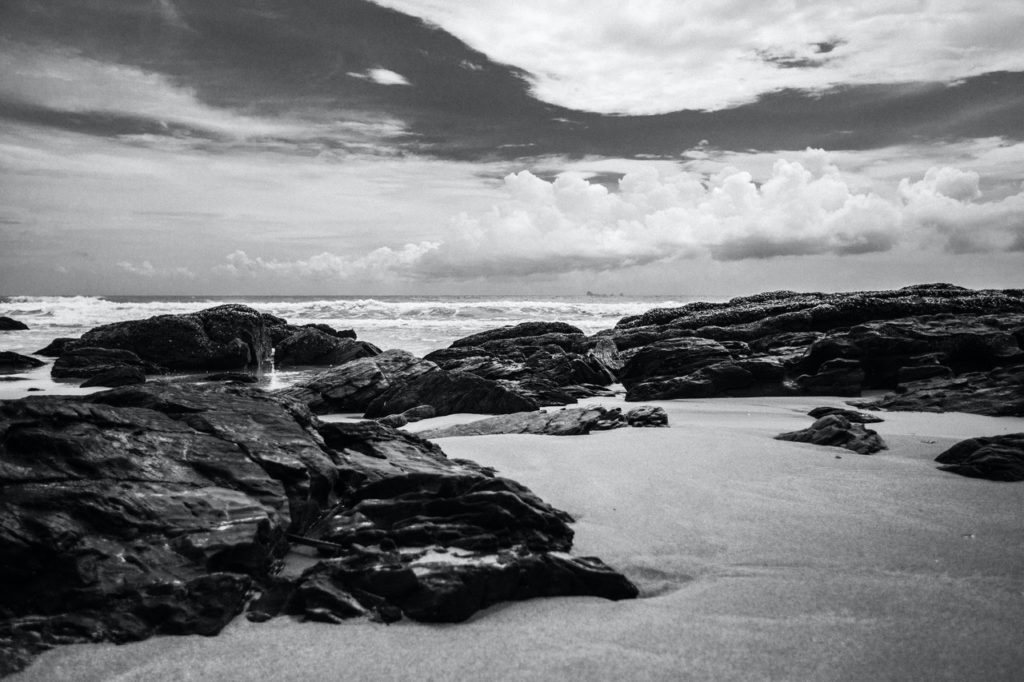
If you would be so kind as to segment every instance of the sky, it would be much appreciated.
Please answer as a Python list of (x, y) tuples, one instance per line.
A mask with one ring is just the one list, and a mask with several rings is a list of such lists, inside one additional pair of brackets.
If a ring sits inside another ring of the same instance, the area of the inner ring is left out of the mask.
[(1024, 287), (1024, 4), (1017, 0), (858, 0), (854, 2), (619, 0), (474, 0), (4, 0), (0, 5), (0, 295), (315, 295), (556, 294), (739, 295), (774, 289), (838, 291), (944, 281), (974, 287)]

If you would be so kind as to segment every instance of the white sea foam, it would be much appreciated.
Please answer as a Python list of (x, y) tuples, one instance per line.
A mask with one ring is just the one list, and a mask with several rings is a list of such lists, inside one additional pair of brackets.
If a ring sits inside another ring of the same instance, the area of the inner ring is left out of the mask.
[(29, 353), (40, 348), (56, 337), (77, 337), (92, 327), (118, 321), (147, 318), (154, 315), (187, 313), (225, 303), (242, 303), (297, 324), (325, 323), (336, 328), (353, 328), (361, 338), (384, 348), (402, 348), (421, 355), (435, 349), (445, 347), (455, 339), (484, 330), (525, 321), (560, 321), (575, 325), (588, 334), (611, 327), (623, 316), (638, 314), (651, 308), (679, 305), (690, 298), (597, 296), (577, 297), (349, 297), (327, 298), (293, 297), (165, 297), (13, 296), (0, 300), (0, 314), (23, 321), (30, 326), (29, 332), (7, 333), (0, 341), (4, 350)]

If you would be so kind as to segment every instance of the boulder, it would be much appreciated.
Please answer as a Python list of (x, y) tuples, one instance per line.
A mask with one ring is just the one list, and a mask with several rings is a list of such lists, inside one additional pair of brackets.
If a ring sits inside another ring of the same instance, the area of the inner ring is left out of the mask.
[(859, 401), (850, 404), (861, 408), (875, 410), (938, 412), (957, 411), (992, 416), (1024, 416), (1024, 365), (996, 369), (986, 372), (965, 373), (949, 379), (939, 378), (915, 382), (900, 386), (897, 392), (886, 394), (877, 399)]
[(422, 405), (430, 405), (438, 416), (457, 413), (503, 414), (535, 410), (539, 407), (536, 401), (498, 383), (469, 373), (436, 369), (397, 382), (369, 403), (364, 416), (368, 418), (375, 418), (397, 413)]
[(174, 371), (228, 370), (249, 367), (261, 368), (272, 356), (272, 343), (263, 315), (257, 311), (241, 304), (226, 304), (194, 313), (179, 315), (161, 315), (146, 319), (113, 323), (94, 328), (84, 334), (79, 340), (62, 344), (63, 354), (71, 350), (86, 347), (127, 350), (132, 352), (146, 362)]
[(5, 316), (0, 316), (0, 331), (9, 331), (28, 330), (29, 328), (25, 323)]
[(319, 323), (313, 323), (302, 325), (295, 325), (289, 324), (281, 318), (264, 313), (263, 318), (268, 327), (272, 343), (276, 347), (285, 339), (295, 334), (308, 330), (316, 330), (333, 337), (354, 340), (358, 337), (353, 329), (343, 330), (337, 330), (325, 324)]
[(146, 380), (146, 375), (140, 367), (124, 365), (113, 368), (107, 371), (94, 375), (79, 385), (84, 388), (89, 387), (116, 387), (144, 383)]
[(380, 349), (371, 344), (345, 337), (328, 334), (316, 328), (307, 328), (285, 338), (275, 347), (275, 365), (282, 367), (293, 365), (339, 365), (359, 358), (376, 356), (381, 353)]
[(428, 405), (421, 405), (409, 409), (399, 414), (393, 414), (377, 419), (379, 423), (395, 428), (399, 428), (411, 423), (436, 416), (434, 408)]
[(62, 354), (76, 345), (79, 340), (73, 338), (61, 337), (53, 340), (45, 347), (37, 351), (33, 354), (49, 357), (58, 357)]
[(816, 419), (833, 414), (839, 415), (851, 422), (860, 423), (879, 423), (885, 421), (881, 417), (863, 412), (828, 406), (815, 407), (806, 414)]
[(775, 439), (846, 448), (860, 454), (869, 455), (888, 447), (876, 432), (866, 428), (860, 423), (852, 422), (840, 414), (829, 414), (819, 418), (807, 429), (777, 435)]
[[(60, 643), (137, 640), (155, 634), (215, 634), (248, 604), (252, 621), (287, 613), (330, 622), (361, 615), (388, 622), (404, 616), (427, 621), (458, 621), (499, 600), (577, 594), (619, 599), (638, 596), (635, 586), (597, 559), (566, 555), (572, 544), (571, 518), (519, 485), (470, 462), (449, 460), (435, 444), (374, 423), (322, 424), (298, 403), (241, 385), (149, 383), (80, 397), (30, 398), (0, 402), (0, 574), (0, 668), (7, 673), (25, 665), (32, 655)], [(290, 542), (315, 546), (325, 558), (297, 577), (276, 574)]]
[(124, 372), (136, 370), (144, 375), (147, 371), (152, 372), (158, 368), (145, 362), (133, 352), (125, 350), (86, 346), (77, 346), (70, 350), (65, 351), (54, 363), (51, 369), (51, 376), (55, 378), (89, 378), (117, 371)]
[(475, 346), (482, 346), (497, 341), (513, 341), (513, 345), (542, 345), (558, 340), (564, 341), (568, 338), (569, 345), (573, 345), (584, 338), (583, 331), (572, 325), (560, 322), (532, 321), (486, 331), (458, 339), (451, 344), (452, 347)]
[(650, 406), (639, 406), (626, 412), (625, 419), (630, 426), (643, 428), (650, 427), (668, 427), (668, 416), (664, 409), (660, 407)]
[(995, 436), (973, 438), (961, 441), (939, 455), (935, 461), (944, 464), (940, 469), (965, 476), (996, 481), (1024, 481), (1024, 432)]
[(865, 374), (859, 361), (840, 358), (836, 358), (823, 363), (815, 375), (802, 375), (796, 378), (796, 384), (802, 394), (812, 395), (857, 396), (861, 394)]
[(46, 363), (30, 356), (23, 355), (9, 351), (0, 351), (0, 373), (17, 372), (33, 369), (42, 366)]
[(363, 412), (371, 402), (390, 388), (394, 384), (437, 369), (437, 365), (401, 350), (388, 350), (378, 355), (354, 360), (321, 372), (311, 378), (279, 391), (279, 395), (302, 402), (317, 414), (336, 412)]

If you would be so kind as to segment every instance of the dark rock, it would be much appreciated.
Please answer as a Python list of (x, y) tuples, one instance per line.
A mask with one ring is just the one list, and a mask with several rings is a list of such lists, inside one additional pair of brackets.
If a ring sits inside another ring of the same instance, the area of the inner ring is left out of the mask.
[(319, 373), (311, 378), (279, 391), (279, 395), (304, 403), (317, 414), (324, 414), (334, 412), (363, 412), (371, 402), (397, 383), (437, 369), (435, 363), (419, 359), (406, 351), (388, 350), (376, 356), (358, 359)]
[(84, 388), (89, 387), (110, 387), (110, 388), (143, 383), (146, 381), (146, 376), (141, 368), (134, 366), (122, 365), (101, 373), (96, 374), (79, 385)]
[(46, 363), (30, 356), (23, 355), (9, 351), (0, 351), (0, 373), (7, 372), (19, 372), (42, 366)]
[(875, 410), (940, 412), (956, 411), (993, 416), (1024, 416), (1024, 365), (997, 369), (987, 372), (966, 373), (950, 379), (935, 379), (910, 383), (900, 387), (900, 392), (887, 394), (875, 400), (858, 401), (852, 404), (856, 407)]
[(875, 415), (863, 412), (828, 406), (821, 406), (811, 410), (806, 414), (816, 419), (828, 415), (834, 414), (839, 415), (851, 422), (860, 423), (879, 423), (885, 420)]
[(380, 349), (371, 344), (345, 337), (331, 335), (315, 328), (307, 328), (285, 338), (275, 347), (275, 364), (282, 367), (290, 365), (338, 365), (364, 357), (371, 357), (381, 354)]
[(560, 410), (527, 412), (502, 415), (471, 422), (420, 432), (420, 436), (429, 439), (457, 436), (466, 436), (500, 434), (528, 434), (561, 436), (584, 435), (596, 430), (607, 430), (628, 426), (628, 421), (619, 408), (609, 409), (597, 406), (589, 406), (578, 408), (565, 408)]
[[(301, 405), (251, 387), (223, 384), (159, 384), (119, 388), (85, 397), (30, 398), (0, 403), (0, 582), (0, 667), (9, 672), (25, 664), (31, 655), (62, 642), (137, 640), (155, 634), (215, 634), (243, 607), (254, 589), (263, 595), (252, 604), (254, 621), (286, 612), (329, 622), (362, 614), (387, 623), (403, 616), (432, 621), (457, 621), (498, 600), (574, 594), (599, 595), (614, 599), (636, 597), (636, 587), (595, 559), (570, 557), (571, 519), (519, 485), (470, 462), (449, 460), (435, 444), (374, 423), (320, 425)], [(292, 579), (274, 575), (288, 537), (333, 556)]]
[(369, 419), (397, 413), (422, 405), (428, 405), (434, 408), (436, 415), (441, 416), (454, 413), (504, 414), (538, 409), (535, 401), (497, 383), (469, 373), (455, 371), (451, 372), (436, 369), (402, 381), (393, 385), (367, 405), (365, 416)]
[(483, 346), (489, 342), (499, 341), (529, 339), (529, 345), (543, 345), (535, 340), (539, 337), (558, 338), (567, 335), (571, 337), (584, 337), (583, 332), (575, 326), (560, 322), (538, 322), (526, 322), (511, 326), (507, 326), (483, 332), (465, 337), (452, 342), (451, 347), (476, 346)]
[(77, 341), (63, 344), (65, 350), (89, 347), (126, 350), (134, 353), (143, 360), (176, 371), (203, 370), (229, 370), (251, 366), (260, 369), (272, 356), (271, 339), (262, 314), (244, 305), (228, 304), (184, 315), (161, 315), (142, 320), (119, 322), (97, 327), (87, 332)]
[(52, 340), (50, 344), (34, 353), (34, 354), (49, 357), (58, 357), (65, 352), (76, 345), (79, 341), (78, 339), (63, 337)]
[(668, 416), (664, 409), (660, 407), (648, 406), (640, 406), (630, 410), (625, 414), (625, 418), (628, 424), (632, 427), (668, 427)]
[(997, 436), (973, 438), (959, 442), (939, 455), (935, 461), (944, 464), (940, 469), (965, 476), (996, 481), (1024, 481), (1024, 432)]
[(425, 419), (432, 418), (437, 415), (435, 409), (428, 405), (421, 405), (409, 409), (399, 414), (393, 414), (377, 419), (379, 423), (395, 428), (399, 428), (408, 424)]
[(51, 369), (51, 376), (55, 378), (90, 378), (118, 371), (136, 370), (144, 375), (148, 371), (152, 372), (156, 369), (131, 351), (89, 346), (78, 346), (73, 349), (65, 351), (54, 363)]
[(0, 331), (9, 331), (28, 330), (29, 328), (25, 323), (5, 316), (0, 316)]
[(805, 394), (812, 395), (857, 396), (861, 394), (865, 374), (859, 361), (837, 358), (824, 362), (813, 376), (802, 375), (795, 380), (800, 391)]
[(354, 330), (337, 330), (325, 324), (319, 323), (313, 323), (302, 325), (295, 325), (289, 324), (281, 318), (264, 313), (263, 317), (268, 329), (272, 343), (275, 347), (288, 337), (307, 330), (316, 330), (332, 337), (355, 340), (358, 336)]
[(842, 447), (858, 453), (868, 455), (887, 448), (886, 444), (875, 431), (867, 429), (861, 424), (852, 422), (842, 415), (836, 414), (829, 414), (817, 419), (812, 426), (804, 430), (779, 434), (776, 439), (830, 446)]

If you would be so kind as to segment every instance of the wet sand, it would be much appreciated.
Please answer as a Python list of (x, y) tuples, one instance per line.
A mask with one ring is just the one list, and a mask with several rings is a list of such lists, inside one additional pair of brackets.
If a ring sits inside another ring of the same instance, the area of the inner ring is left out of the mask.
[[(965, 437), (1024, 431), (1024, 419), (952, 414), (880, 413), (887, 421), (874, 425), (891, 449), (866, 457), (845, 450), (773, 440), (775, 434), (808, 426), (810, 407), (844, 402), (828, 398), (754, 398), (655, 402), (669, 410), (671, 429), (621, 429), (574, 438), (513, 435), (439, 439), (448, 455), (473, 459), (529, 486), (544, 499), (576, 516), (576, 554), (599, 556), (641, 586), (642, 599), (615, 603), (593, 598), (558, 598), (495, 606), (458, 625), (424, 625), (406, 621), (388, 627), (359, 620), (342, 625), (300, 623), (284, 617), (259, 625), (239, 619), (217, 637), (163, 637), (128, 645), (75, 645), (48, 652), (16, 680), (640, 680), (1013, 680), (1024, 668), (1024, 484), (973, 480), (938, 471), (932, 458)], [(458, 415), (414, 424), (418, 430), (468, 418)]]

